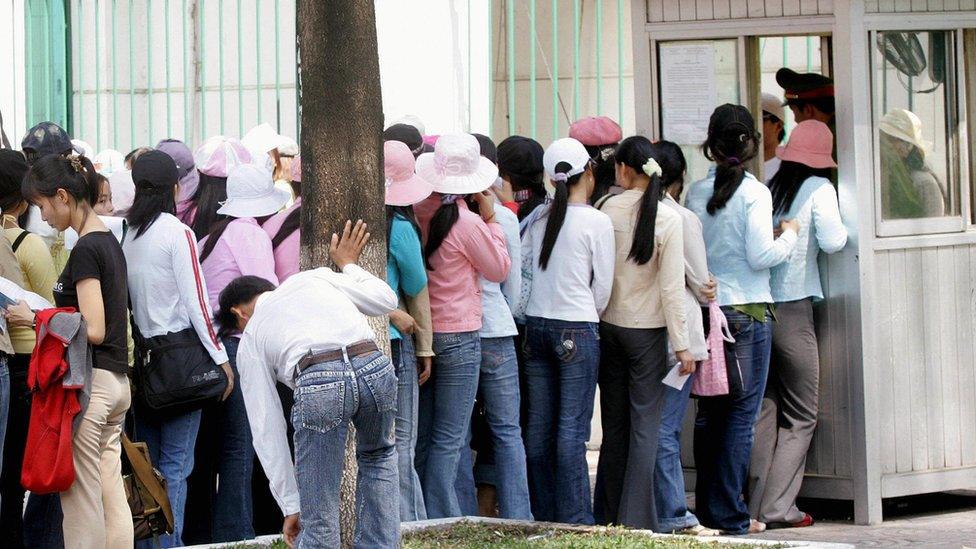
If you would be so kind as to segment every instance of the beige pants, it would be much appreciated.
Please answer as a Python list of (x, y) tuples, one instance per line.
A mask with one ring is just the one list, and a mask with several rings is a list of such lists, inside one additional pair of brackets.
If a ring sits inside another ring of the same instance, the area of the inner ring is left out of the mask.
[(63, 530), (66, 549), (131, 548), (133, 544), (133, 522), (124, 491), (121, 470), (121, 445), (120, 438), (125, 414), (130, 405), (129, 383), (125, 375), (94, 368), (90, 403), (73, 440), (73, 455), (76, 478), (70, 489), (60, 494), (63, 513)]

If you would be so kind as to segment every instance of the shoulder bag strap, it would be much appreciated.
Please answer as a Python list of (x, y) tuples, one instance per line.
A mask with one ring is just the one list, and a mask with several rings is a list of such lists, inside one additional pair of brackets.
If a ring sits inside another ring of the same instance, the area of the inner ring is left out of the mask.
[(30, 233), (26, 230), (22, 230), (22, 231), (14, 241), (12, 244), (12, 250), (15, 254), (23, 241)]
[(152, 465), (130, 440), (124, 432), (121, 435), (121, 443), (127, 457), (134, 473), (141, 483), (160, 506), (168, 523), (172, 528), (174, 521), (168, 496), (166, 490), (159, 482), (152, 470)]

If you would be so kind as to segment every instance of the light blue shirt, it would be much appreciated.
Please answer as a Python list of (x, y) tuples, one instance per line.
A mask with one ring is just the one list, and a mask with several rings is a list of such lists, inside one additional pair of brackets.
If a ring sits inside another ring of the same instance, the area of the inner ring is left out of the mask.
[(770, 289), (770, 269), (787, 260), (797, 240), (797, 234), (791, 230), (786, 231), (777, 239), (773, 239), (772, 200), (769, 189), (748, 172), (735, 192), (723, 208), (710, 215), (705, 208), (714, 191), (714, 169), (706, 178), (692, 185), (686, 194), (686, 206), (701, 219), (709, 269), (718, 281), (718, 304), (724, 306), (773, 302)]
[[(403, 217), (396, 215), (392, 221), (389, 239), (389, 248), (387, 268), (387, 282), (398, 295), (404, 294), (413, 297), (420, 293), (427, 284), (427, 275), (423, 257), (420, 238), (412, 224)], [(391, 322), (389, 327), (391, 339), (398, 339), (402, 337), (400, 333)]]
[(836, 191), (828, 179), (818, 177), (809, 177), (802, 183), (789, 210), (785, 215), (774, 216), (774, 227), (783, 219), (795, 219), (800, 225), (797, 243), (788, 260), (772, 268), (770, 283), (773, 300), (778, 303), (798, 300), (812, 297), (818, 300), (823, 299), (823, 295), (817, 258), (820, 249), (829, 254), (839, 251), (846, 245), (848, 234), (840, 215)]
[(517, 331), (513, 317), (512, 308), (519, 298), (521, 290), (521, 263), (516, 259), (521, 257), (521, 243), (519, 233), (519, 222), (517, 216), (505, 206), (495, 203), (496, 220), (505, 234), (507, 250), (512, 263), (506, 280), (500, 284), (488, 281), (481, 276), (482, 298), (482, 327), (478, 334), (483, 338), (509, 337), (516, 335)]

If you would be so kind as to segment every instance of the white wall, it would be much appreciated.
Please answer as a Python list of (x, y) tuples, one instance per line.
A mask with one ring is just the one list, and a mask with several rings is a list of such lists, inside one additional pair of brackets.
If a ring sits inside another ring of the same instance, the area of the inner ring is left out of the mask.
[(24, 49), (25, 39), (24, 4), (23, 0), (11, 0), (0, 5), (0, 79), (3, 83), (0, 87), (0, 110), (3, 116), (3, 128), (14, 148), (18, 148), (23, 135), (29, 127), (26, 123), (26, 113)]

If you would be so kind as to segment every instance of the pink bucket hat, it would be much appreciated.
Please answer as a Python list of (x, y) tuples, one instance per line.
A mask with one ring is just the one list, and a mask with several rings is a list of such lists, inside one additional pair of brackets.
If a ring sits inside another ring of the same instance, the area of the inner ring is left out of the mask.
[(238, 166), (251, 163), (251, 155), (247, 148), (237, 139), (223, 136), (215, 136), (206, 140), (194, 153), (194, 163), (198, 171), (202, 174), (214, 177), (227, 177)]
[(787, 144), (777, 148), (776, 154), (781, 160), (799, 163), (815, 169), (832, 168), (838, 167), (832, 157), (833, 141), (833, 135), (828, 126), (822, 122), (815, 120), (807, 120), (799, 123), (792, 131)]
[(569, 127), (569, 137), (577, 140), (585, 146), (598, 146), (615, 144), (622, 140), (622, 131), (620, 126), (613, 120), (605, 116), (588, 117), (577, 120)]
[(415, 160), (413, 154), (407, 145), (399, 141), (385, 141), (384, 146), (385, 198), (386, 205), (395, 206), (410, 206), (427, 198), (433, 191), (433, 185), (415, 173)]

